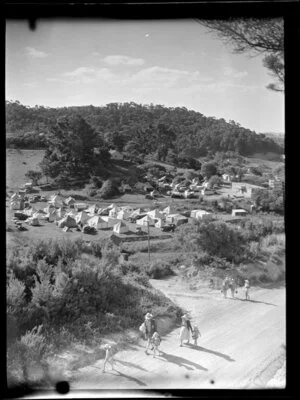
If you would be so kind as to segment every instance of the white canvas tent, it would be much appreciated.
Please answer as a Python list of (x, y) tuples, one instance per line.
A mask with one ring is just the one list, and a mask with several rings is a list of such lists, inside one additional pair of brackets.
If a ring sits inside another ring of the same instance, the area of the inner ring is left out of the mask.
[(44, 212), (47, 213), (49, 213), (51, 209), (52, 210), (55, 210), (55, 208), (53, 204), (49, 204), (48, 206), (44, 208)]
[(134, 211), (134, 207), (130, 206), (122, 206), (121, 208), (120, 206), (120, 210), (128, 212), (128, 213), (132, 213)]
[(58, 221), (58, 227), (60, 228), (64, 228), (66, 226), (70, 228), (77, 227), (77, 224), (75, 218), (71, 217), (70, 215), (66, 215), (62, 220)]
[(34, 216), (31, 217), (26, 220), (26, 224), (27, 223), (32, 226), (40, 226), (40, 223), (38, 218)]
[(65, 209), (60, 207), (60, 208), (57, 209), (56, 212), (57, 215), (60, 219), (64, 217), (66, 213), (66, 210)]
[(95, 228), (96, 229), (102, 229), (108, 226), (108, 222), (104, 220), (101, 216), (100, 216), (97, 215), (92, 217), (87, 220), (87, 225)]
[(89, 206), (86, 210), (87, 213), (91, 215), (92, 215), (96, 214), (97, 210), (97, 208), (96, 204), (93, 204)]
[(191, 213), (191, 218), (200, 219), (204, 220), (205, 219), (211, 219), (212, 217), (212, 213), (208, 212), (204, 210), (192, 210)]
[(122, 209), (123, 210), (121, 210), (117, 213), (116, 218), (121, 220), (125, 219), (129, 219), (128, 218), (131, 213), (130, 211)]
[(138, 216), (141, 214), (141, 209), (139, 208), (137, 209), (136, 209), (133, 211), (132, 212), (129, 216), (131, 218)]
[(127, 233), (129, 230), (127, 225), (122, 221), (121, 220), (118, 224), (114, 225), (113, 230), (113, 232), (118, 233), (118, 234)]
[(158, 209), (154, 209), (154, 210), (148, 212), (147, 214), (150, 218), (155, 219), (160, 219), (164, 218), (164, 214), (159, 211)]
[(147, 215), (146, 216), (137, 220), (136, 223), (137, 225), (148, 226), (148, 222), (149, 224), (149, 226), (154, 226), (154, 220), (150, 217)]
[(122, 189), (124, 192), (128, 191), (126, 192), (131, 192), (132, 190), (131, 186), (128, 184), (123, 184)]
[(109, 214), (109, 209), (107, 208), (99, 208), (98, 212), (96, 213), (99, 215), (104, 216), (108, 216)]
[(62, 207), (64, 203), (64, 199), (60, 196), (58, 195), (54, 195), (49, 201), (49, 203), (54, 205), (56, 207)]
[(188, 222), (188, 218), (180, 214), (170, 214), (166, 216), (166, 222), (168, 223), (172, 223), (176, 225), (177, 226), (182, 224)]
[(47, 218), (49, 222), (53, 222), (60, 219), (57, 214), (56, 210), (55, 209), (51, 209), (46, 215), (46, 220)]
[(27, 208), (23, 210), (23, 213), (28, 216), (30, 217), (36, 212), (38, 211), (34, 208), (32, 207), (29, 208)]
[(113, 207), (115, 208), (110, 209), (109, 214), (110, 217), (115, 218), (116, 218), (119, 211), (119, 208), (117, 207)]
[(38, 209), (40, 210), (36, 210), (33, 214), (32, 217), (40, 219), (44, 219), (45, 220), (47, 215), (48, 214), (43, 211), (44, 210)]
[(85, 209), (88, 207), (86, 203), (76, 203), (75, 202), (74, 207), (76, 210), (77, 211), (87, 210)]
[(77, 202), (76, 201), (73, 197), (70, 196), (66, 199), (65, 199), (64, 203), (69, 206), (73, 205)]
[(70, 211), (66, 211), (66, 213), (64, 217), (68, 216), (68, 215), (75, 219), (76, 213), (77, 215), (76, 211), (72, 210), (68, 210)]
[(120, 222), (121, 221), (116, 218), (114, 218), (107, 216), (101, 216), (102, 219), (107, 222), (108, 226), (111, 226), (116, 224)]
[(148, 191), (146, 192), (153, 191), (154, 190), (153, 186), (149, 183), (147, 182), (144, 186), (144, 191)]
[(194, 191), (189, 190), (185, 190), (184, 195), (185, 198), (190, 198), (194, 196), (195, 195)]
[(15, 200), (11, 202), (10, 205), (10, 210), (20, 210), (21, 208), (21, 201), (19, 200)]
[(168, 206), (162, 210), (162, 213), (167, 214), (175, 214), (176, 211), (174, 207), (172, 206)]
[(232, 216), (245, 216), (247, 214), (246, 210), (242, 209), (233, 209), (232, 212)]
[(80, 223), (85, 224), (85, 222), (89, 219), (89, 215), (86, 212), (82, 211), (80, 212), (79, 213), (75, 215), (75, 220), (77, 224)]
[(158, 219), (155, 220), (155, 227), (160, 228), (163, 226), (164, 226), (164, 223), (163, 219), (158, 218)]

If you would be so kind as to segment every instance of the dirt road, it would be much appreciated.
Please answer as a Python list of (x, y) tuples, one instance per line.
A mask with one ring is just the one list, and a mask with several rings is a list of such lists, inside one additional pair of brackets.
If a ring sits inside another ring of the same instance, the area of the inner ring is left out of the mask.
[(116, 355), (116, 370), (112, 371), (108, 365), (106, 373), (102, 373), (103, 359), (78, 370), (71, 384), (71, 389), (137, 389), (182, 388), (284, 388), (285, 382), (285, 284), (251, 289), (251, 301), (243, 301), (241, 289), (235, 299), (223, 299), (219, 291), (209, 289), (206, 284), (196, 290), (190, 290), (188, 285), (182, 282), (178, 276), (167, 280), (151, 280), (152, 284), (189, 312), (192, 318), (192, 323), (198, 326), (202, 335), (198, 343), (198, 347), (190, 346), (179, 347), (178, 335), (179, 327), (164, 337), (161, 344), (162, 356), (156, 358), (145, 354), (145, 342), (132, 346)]

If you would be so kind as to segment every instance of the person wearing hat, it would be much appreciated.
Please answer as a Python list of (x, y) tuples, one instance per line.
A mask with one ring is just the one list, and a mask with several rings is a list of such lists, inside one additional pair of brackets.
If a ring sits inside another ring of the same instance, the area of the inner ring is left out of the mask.
[(228, 286), (231, 292), (231, 297), (234, 298), (236, 290), (236, 284), (234, 278), (231, 278), (228, 284)]
[(182, 325), (180, 331), (179, 337), (180, 341), (180, 346), (181, 348), (183, 344), (183, 340), (187, 340), (187, 344), (189, 344), (190, 336), (190, 332), (193, 332), (192, 326), (191, 325), (189, 316), (186, 314), (185, 313), (182, 317)]
[(250, 300), (249, 291), (250, 287), (249, 280), (245, 280), (244, 288), (245, 290), (245, 296), (246, 300)]
[(111, 366), (112, 371), (114, 369), (114, 365), (115, 361), (113, 357), (114, 353), (114, 350), (112, 345), (108, 344), (107, 343), (104, 347), (105, 353), (105, 358), (102, 372), (105, 373), (105, 368), (107, 363), (109, 363)]
[(151, 313), (147, 313), (145, 316), (145, 323), (144, 321), (145, 327), (145, 335), (147, 342), (147, 346), (145, 352), (148, 356), (148, 350), (150, 346), (152, 337), (153, 335), (157, 330), (157, 326), (156, 322), (153, 318), (153, 316)]
[(226, 297), (227, 299), (227, 292), (229, 288), (229, 278), (226, 276), (222, 283), (222, 287), (221, 291), (223, 294), (225, 299)]

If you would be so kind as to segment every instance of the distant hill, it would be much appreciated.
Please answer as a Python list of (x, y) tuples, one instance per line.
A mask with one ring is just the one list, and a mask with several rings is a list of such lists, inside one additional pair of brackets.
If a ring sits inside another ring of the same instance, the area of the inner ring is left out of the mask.
[(273, 152), (277, 154), (283, 153), (283, 146), (276, 140), (264, 134), (260, 134), (245, 128), (233, 121), (227, 121), (213, 117), (207, 117), (200, 113), (183, 107), (172, 108), (159, 105), (145, 105), (132, 103), (111, 103), (101, 107), (89, 106), (54, 108), (39, 106), (31, 107), (25, 106), (18, 102), (12, 102), (6, 101), (6, 131), (10, 134), (6, 139), (7, 147), (28, 148), (47, 148), (47, 135), (52, 125), (60, 118), (78, 114), (82, 116), (95, 130), (101, 138), (108, 144), (109, 148), (143, 157), (155, 154), (155, 158), (159, 161), (174, 160), (179, 157), (189, 157), (198, 158), (211, 153), (233, 151), (245, 156), (260, 152)]
[(266, 135), (265, 136), (273, 140), (278, 144), (283, 147), (284, 145), (285, 134), (282, 132), (267, 132), (262, 134)]

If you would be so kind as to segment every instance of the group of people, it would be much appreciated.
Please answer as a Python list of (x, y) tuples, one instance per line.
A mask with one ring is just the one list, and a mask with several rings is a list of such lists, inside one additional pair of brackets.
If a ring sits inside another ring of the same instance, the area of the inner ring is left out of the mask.
[[(226, 276), (222, 283), (222, 287), (221, 291), (223, 294), (225, 299), (226, 297), (227, 299), (227, 292), (230, 288), (232, 298), (234, 298), (234, 297), (237, 292), (237, 287), (236, 282), (234, 278), (230, 278), (227, 276)], [(250, 300), (249, 289), (250, 291), (250, 285), (249, 280), (245, 280), (243, 288), (246, 300)]]
[[(139, 329), (145, 340), (147, 340), (147, 344), (145, 352), (148, 356), (149, 350), (153, 350), (153, 356), (154, 358), (158, 352), (160, 356), (161, 352), (159, 348), (161, 342), (161, 338), (157, 331), (157, 326), (156, 322), (151, 313), (146, 313), (145, 320), (142, 324)], [(182, 322), (180, 331), (179, 335), (180, 345), (181, 347), (183, 345), (183, 341), (186, 340), (186, 344), (189, 344), (190, 340), (190, 334), (194, 341), (194, 345), (197, 345), (197, 340), (201, 335), (199, 330), (197, 326), (192, 327), (189, 316), (185, 313), (182, 317)]]
[[(149, 356), (149, 350), (153, 351), (153, 356), (155, 359), (156, 354), (161, 355), (161, 352), (159, 348), (161, 342), (161, 338), (157, 330), (157, 324), (151, 313), (147, 313), (144, 320), (139, 329), (142, 336), (147, 342), (145, 353)], [(188, 314), (185, 314), (181, 317), (182, 321), (179, 335), (180, 347), (182, 347), (185, 340), (185, 344), (190, 344), (190, 337), (194, 340), (194, 345), (197, 346), (197, 342), (201, 334), (197, 326), (192, 327), (191, 323), (191, 319)], [(232, 290), (230, 291), (233, 299), (236, 292), (237, 294), (237, 286), (235, 280), (226, 276), (223, 282), (221, 291), (226, 299), (228, 289)], [(114, 370), (114, 355), (116, 351), (115, 347), (108, 344), (104, 346), (106, 353), (103, 369), (104, 373), (108, 362), (111, 366)], [(246, 300), (250, 300), (249, 291), (250, 287), (249, 280), (245, 280), (243, 288), (245, 293)]]

